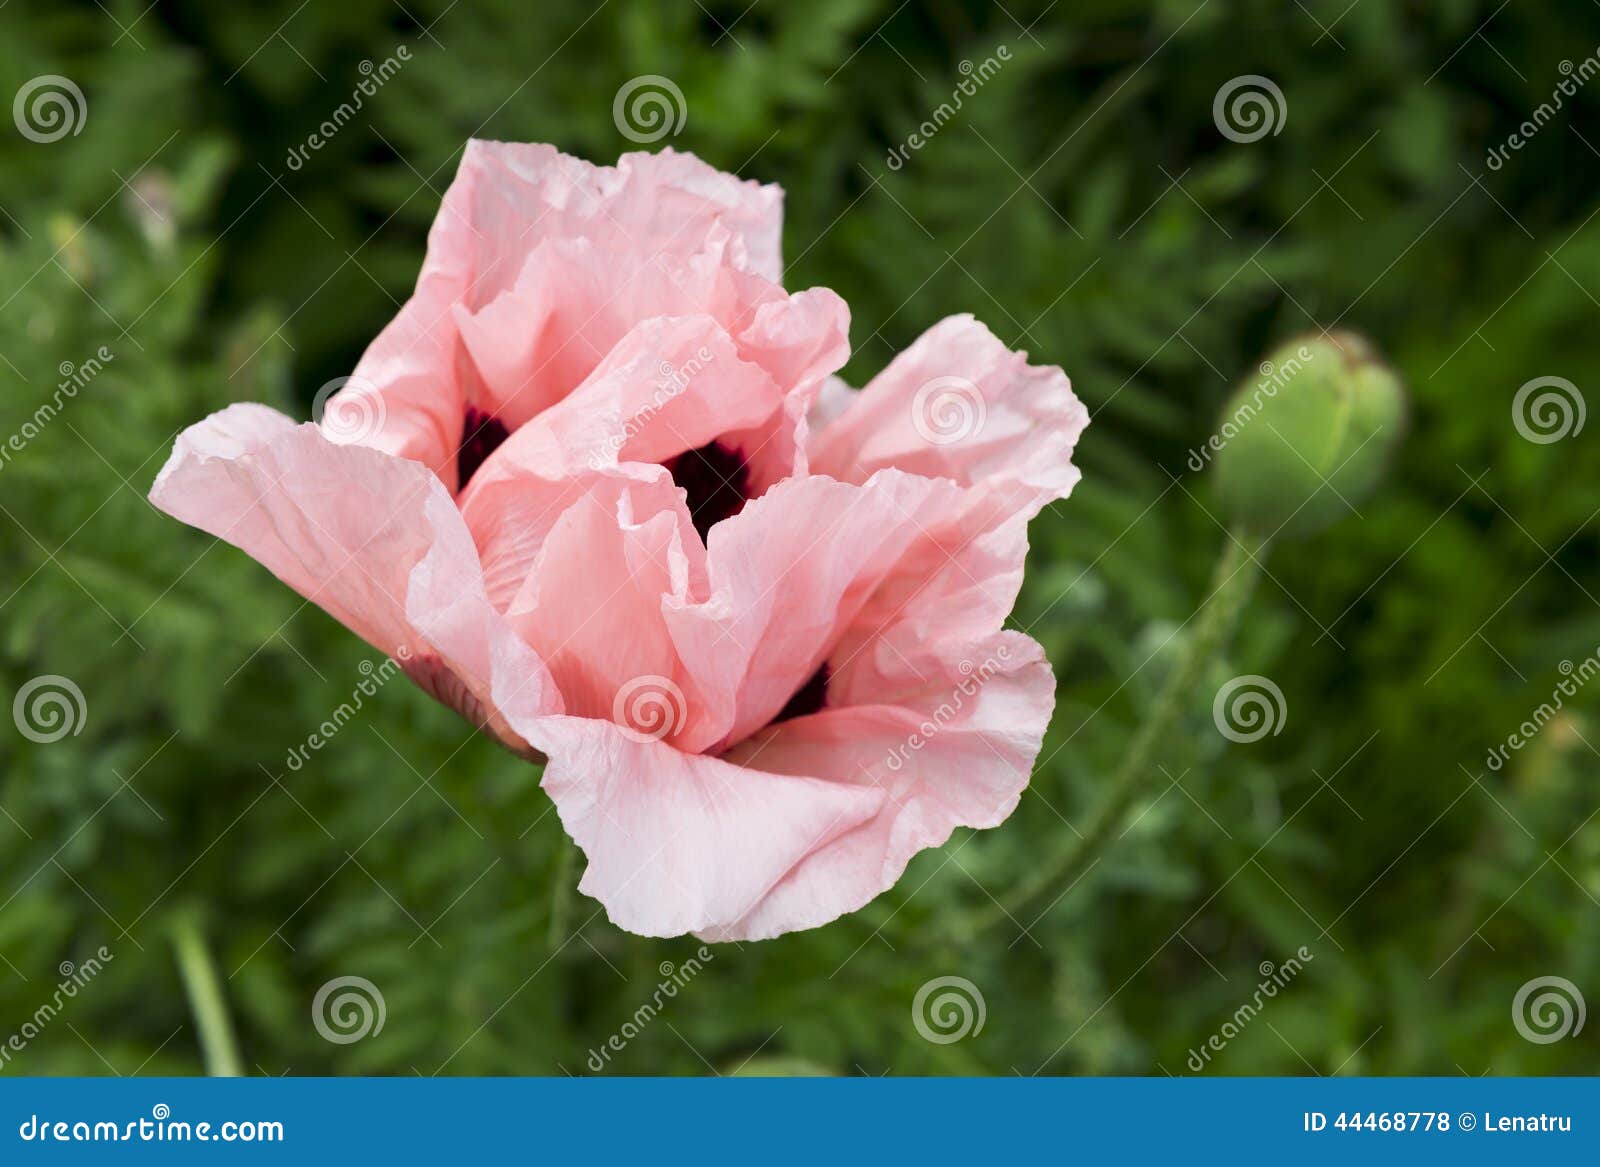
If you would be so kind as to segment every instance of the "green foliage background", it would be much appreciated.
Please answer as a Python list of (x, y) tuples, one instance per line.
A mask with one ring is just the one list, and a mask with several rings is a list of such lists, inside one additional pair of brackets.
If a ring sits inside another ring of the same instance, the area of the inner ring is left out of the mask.
[[(1485, 158), (1600, 42), (1600, 11), (1589, 5), (1241, 0), (687, 2), (454, 0), (11, 3), (0, 9), (0, 98), (44, 72), (73, 77), (88, 99), (80, 134), (38, 145), (0, 124), (0, 431), (12, 435), (101, 344), (115, 359), (0, 474), (0, 696), (47, 672), (73, 677), (88, 699), (80, 734), (39, 746), (0, 725), (0, 1043), (53, 993), (57, 966), (106, 946), (115, 958), (4, 1073), (199, 1073), (202, 1057), (169, 937), (186, 920), (208, 938), (251, 1073), (575, 1073), (698, 945), (624, 935), (580, 895), (536, 776), (399, 680), (297, 774), (283, 760), (356, 687), (373, 652), (242, 555), (156, 513), (142, 498), (179, 429), (231, 401), (262, 400), (304, 416), (316, 387), (348, 369), (412, 286), (429, 221), (468, 136), (547, 141), (602, 162), (630, 147), (611, 121), (616, 89), (639, 73), (671, 76), (688, 102), (678, 147), (787, 188), (788, 285), (831, 284), (852, 304), (856, 384), (942, 315), (971, 309), (1007, 340), (1067, 369), (1094, 414), (1079, 492), (1035, 522), (1029, 579), (1014, 622), (1043, 641), (1060, 675), (1059, 704), (1033, 788), (1010, 823), (922, 856), (892, 893), (832, 926), (765, 944), (726, 947), (605, 1072), (1172, 1073), (1254, 993), (1259, 967), (1307, 948), (1315, 957), (1205, 1073), (1592, 1073), (1600, 1025), (1548, 1046), (1517, 1036), (1510, 1001), (1531, 977), (1562, 975), (1600, 1004), (1600, 771), (1590, 690), (1496, 774), (1483, 760), (1600, 641), (1595, 431), (1537, 446), (1511, 425), (1512, 396), (1530, 378), (1563, 375), (1596, 399), (1600, 87), (1586, 88), (1495, 172)], [(1039, 919), (968, 927), (1070, 839), (1150, 703), (1224, 540), (1206, 478), (1185, 468), (1229, 390), (1277, 340), (1335, 322), (1373, 336), (1410, 383), (1410, 432), (1384, 488), (1320, 538), (1279, 548), (1216, 680), (1262, 672), (1287, 696), (1284, 732), (1252, 746), (1230, 745), (1211, 726), (1209, 684), (1159, 751), (1166, 770), (1101, 863)], [(1218, 86), (1249, 72), (1274, 78), (1288, 104), (1281, 132), (1249, 145), (1224, 139), (1211, 118)], [(970, 978), (988, 1006), (983, 1031), (946, 1046), (920, 1038), (910, 1017), (918, 986), (945, 974)], [(343, 974), (369, 977), (387, 1000), (381, 1034), (331, 1045), (309, 1023), (316, 988)], [(401, 44), (413, 60), (297, 173), (284, 157)], [(1013, 59), (901, 170), (885, 155), (1002, 44)]]

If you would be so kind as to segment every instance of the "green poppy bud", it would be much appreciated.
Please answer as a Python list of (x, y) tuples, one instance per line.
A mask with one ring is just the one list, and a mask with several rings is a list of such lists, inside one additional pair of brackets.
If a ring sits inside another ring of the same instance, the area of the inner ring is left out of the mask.
[(1378, 483), (1404, 426), (1404, 396), (1401, 382), (1366, 339), (1345, 331), (1324, 335), (1309, 334), (1275, 349), (1261, 365), (1258, 377), (1242, 385), (1225, 406), (1217, 434), (1189, 460), (1192, 468), (1214, 460), (1217, 494), (1227, 519), (1262, 538), (1309, 536), (1354, 510)]

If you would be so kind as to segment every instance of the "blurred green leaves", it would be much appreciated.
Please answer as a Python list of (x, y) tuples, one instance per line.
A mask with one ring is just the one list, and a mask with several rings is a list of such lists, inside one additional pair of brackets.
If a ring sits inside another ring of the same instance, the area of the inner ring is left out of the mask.
[[(1587, 1072), (1592, 1046), (1523, 1042), (1508, 1015), (1518, 985), (1554, 973), (1600, 993), (1593, 693), (1496, 775), (1481, 760), (1599, 640), (1594, 429), (1542, 446), (1517, 434), (1511, 402), (1531, 378), (1562, 375), (1588, 391), (1600, 264), (1591, 92), (1492, 175), (1482, 159), (1600, 36), (1587, 7), (1107, 0), (1088, 5), (834, 0), (819, 4), (395, 2), (74, 7), (14, 0), (0, 11), (0, 98), (46, 71), (73, 77), (88, 99), (82, 133), (45, 146), (0, 129), (0, 438), (19, 431), (103, 345), (113, 356), (0, 471), (0, 695), (47, 671), (73, 677), (88, 698), (83, 732), (48, 746), (0, 733), (0, 1040), (34, 1011), (59, 963), (108, 945), (116, 962), (7, 1068), (30, 1073), (199, 1072), (200, 1050), (164, 929), (182, 913), (204, 928), (250, 1073), (574, 1073), (695, 944), (626, 936), (574, 895), (571, 940), (549, 945), (561, 832), (532, 772), (405, 684), (393, 684), (298, 774), (283, 759), (352, 690), (372, 652), (245, 557), (154, 513), (142, 498), (179, 429), (229, 402), (259, 399), (303, 416), (318, 385), (347, 372), (415, 280), (428, 224), (469, 135), (548, 141), (603, 162), (630, 146), (610, 119), (617, 88), (642, 73), (669, 75), (686, 95), (687, 121), (671, 145), (786, 188), (789, 285), (830, 284), (850, 300), (857, 385), (939, 317), (968, 309), (1038, 361), (1063, 365), (1093, 412), (1078, 493), (1039, 518), (1015, 623), (1045, 644), (1059, 676), (1057, 713), (1029, 794), (1008, 824), (917, 858), (895, 892), (827, 929), (722, 952), (608, 1072), (1172, 1073), (1247, 995), (1259, 966), (1307, 945), (1317, 958), (1207, 1073)], [(1409, 435), (1382, 488), (1314, 539), (1278, 548), (1232, 648), (1159, 751), (1166, 772), (1100, 863), (1048, 909), (964, 945), (950, 924), (1020, 885), (1076, 829), (1152, 704), (1199, 607), (1227, 518), (1215, 476), (1186, 467), (1264, 351), (1335, 326), (1368, 334), (1409, 387)], [(1285, 731), (1248, 747), (1222, 740), (1209, 718), (1214, 691), (1238, 674), (1268, 674), (1288, 700)], [(388, 1002), (383, 1032), (345, 1046), (319, 1038), (309, 1016), (319, 986), (347, 974), (371, 979)], [(989, 1005), (983, 1032), (946, 1046), (919, 1037), (910, 1010), (920, 985), (955, 973), (977, 985)], [(1272, 77), (1287, 99), (1281, 133), (1241, 145), (1211, 121), (1218, 87), (1247, 73)], [(298, 173), (283, 160), (400, 43), (414, 59)], [(897, 170), (884, 161), (999, 46), (1011, 59)]]

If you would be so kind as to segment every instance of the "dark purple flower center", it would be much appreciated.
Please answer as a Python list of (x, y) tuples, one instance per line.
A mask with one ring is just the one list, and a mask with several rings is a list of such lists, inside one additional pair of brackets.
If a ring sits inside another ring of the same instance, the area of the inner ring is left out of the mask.
[(496, 417), (470, 405), (465, 412), (462, 438), (458, 450), (458, 489), (464, 489), (470, 479), (488, 458), (510, 435), (506, 425)]
[(713, 524), (739, 513), (748, 498), (748, 469), (742, 454), (713, 442), (697, 449), (688, 451), (664, 463), (676, 484), (685, 490), (689, 509), (694, 527), (704, 540)]
[(828, 667), (825, 662), (790, 699), (774, 720), (773, 724), (819, 712), (825, 706), (826, 690), (830, 675)]

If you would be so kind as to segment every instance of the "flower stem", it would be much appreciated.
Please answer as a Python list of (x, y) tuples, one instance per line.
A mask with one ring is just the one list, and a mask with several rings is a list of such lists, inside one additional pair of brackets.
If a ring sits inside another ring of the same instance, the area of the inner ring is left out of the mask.
[(1219, 557), (1208, 596), (1200, 611), (1194, 631), (1185, 643), (1149, 715), (1131, 741), (1084, 830), (1050, 860), (999, 909), (985, 914), (977, 923), (980, 928), (1007, 916), (1015, 917), (1048, 892), (1058, 888), (1057, 899), (1097, 862), (1138, 798), (1152, 782), (1154, 750), (1170, 735), (1174, 722), (1194, 701), (1194, 691), (1217, 654), (1226, 647), (1238, 618), (1259, 577), (1266, 541), (1242, 532), (1231, 532)]
[(172, 924), (172, 938), (179, 968), (199, 1036), (208, 1075), (215, 1077), (243, 1077), (242, 1066), (221, 983), (198, 922), (198, 912), (188, 911), (180, 914)]

